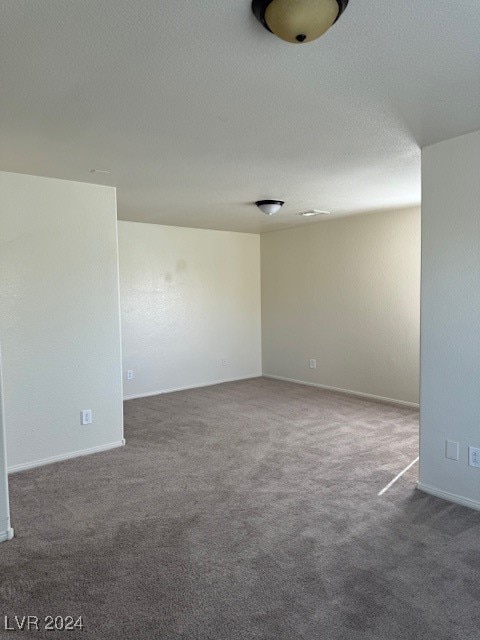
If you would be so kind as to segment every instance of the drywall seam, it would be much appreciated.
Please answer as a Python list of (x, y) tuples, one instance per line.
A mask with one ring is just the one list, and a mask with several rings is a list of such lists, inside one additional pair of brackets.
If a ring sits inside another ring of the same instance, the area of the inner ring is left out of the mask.
[(391, 404), (419, 409), (419, 404), (406, 401), (398, 400), (356, 391), (333, 387), (316, 383), (283, 377), (264, 373), (262, 377), (279, 380), (315, 387), (348, 395), (362, 398), (374, 401)]
[(142, 394), (125, 396), (123, 401), (126, 401), (170, 393), (187, 390), (197, 389), (216, 385), (226, 383), (252, 379), (262, 377), (262, 372), (251, 374), (245, 376), (218, 380), (205, 383), (166, 389)]
[(87, 449), (70, 452), (31, 462), (14, 465), (8, 468), (8, 473), (11, 474), (39, 467), (54, 463), (88, 455), (98, 453), (125, 446), (125, 441), (123, 438), (121, 441), (93, 447)]
[(418, 490), (433, 496), (467, 507), (480, 511), (480, 502), (476, 501), (444, 491), (440, 489), (418, 482), (416, 486)]

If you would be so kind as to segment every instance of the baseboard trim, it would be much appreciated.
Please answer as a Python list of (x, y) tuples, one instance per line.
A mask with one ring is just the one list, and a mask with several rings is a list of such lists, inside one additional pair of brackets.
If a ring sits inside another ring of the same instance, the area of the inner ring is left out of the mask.
[(125, 446), (125, 438), (120, 441), (97, 446), (82, 450), (66, 453), (35, 461), (11, 466), (8, 467), (8, 473), (11, 474), (59, 462), (96, 453), (98, 453)]
[(475, 510), (480, 511), (480, 502), (441, 490), (437, 488), (418, 482), (416, 486), (418, 490), (431, 495)]
[(268, 374), (264, 373), (262, 377), (278, 380), (314, 387), (347, 395), (361, 398), (383, 403), (419, 409), (419, 404), (370, 394), (351, 390), (343, 389), (311, 382), (288, 378), (286, 377)]
[(0, 543), (8, 541), (14, 538), (14, 529), (10, 528), (3, 532), (0, 532)]
[(188, 390), (197, 389), (216, 385), (226, 383), (239, 381), (252, 379), (262, 377), (262, 373), (250, 374), (246, 376), (218, 380), (206, 383), (192, 385), (165, 389), (146, 393), (124, 396), (124, 401), (148, 397), (181, 391)]

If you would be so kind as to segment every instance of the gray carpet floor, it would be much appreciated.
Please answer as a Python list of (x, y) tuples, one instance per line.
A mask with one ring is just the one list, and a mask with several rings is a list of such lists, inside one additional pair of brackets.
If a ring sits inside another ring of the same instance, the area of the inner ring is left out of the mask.
[[(471, 640), (480, 638), (480, 514), (415, 491), (416, 466), (381, 497), (376, 494), (417, 455), (418, 412), (279, 381), (257, 379), (130, 401), (124, 405), (127, 447), (11, 476), (12, 518), (17, 538), (0, 546), (0, 626), (4, 615), (83, 615), (85, 632), (17, 633), (17, 637), (44, 637), (112, 639), (231, 640)], [(1, 637), (13, 637), (13, 632), (0, 631)]]

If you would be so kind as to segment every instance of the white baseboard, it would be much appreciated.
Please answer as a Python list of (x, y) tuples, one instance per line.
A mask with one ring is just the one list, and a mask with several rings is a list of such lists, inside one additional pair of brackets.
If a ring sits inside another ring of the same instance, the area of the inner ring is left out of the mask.
[(3, 532), (0, 532), (0, 543), (11, 540), (14, 536), (14, 532), (13, 528), (10, 528)]
[(344, 394), (346, 395), (358, 397), (374, 401), (408, 407), (411, 408), (419, 408), (419, 404), (406, 401), (398, 400), (361, 392), (334, 387), (290, 378), (263, 373), (263, 377), (309, 386)]
[(252, 379), (262, 377), (262, 373), (260, 371), (259, 373), (251, 374), (244, 376), (213, 381), (206, 383), (197, 384), (186, 386), (171, 388), (150, 392), (125, 396), (124, 397), (124, 401), (170, 393), (174, 392), (194, 389), (207, 387), (225, 383)]
[(476, 510), (480, 511), (480, 502), (454, 494), (424, 484), (419, 481), (416, 486), (418, 490), (422, 491), (426, 493), (445, 500), (451, 502)]
[(87, 449), (70, 452), (31, 462), (24, 463), (8, 467), (8, 473), (11, 474), (31, 469), (50, 464), (75, 458), (83, 456), (106, 451), (125, 446), (125, 438), (120, 441), (97, 446)]

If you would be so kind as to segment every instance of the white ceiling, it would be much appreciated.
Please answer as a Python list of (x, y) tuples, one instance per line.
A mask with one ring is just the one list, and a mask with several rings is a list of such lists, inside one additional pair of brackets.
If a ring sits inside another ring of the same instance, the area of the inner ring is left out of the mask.
[[(265, 31), (251, 14), (250, 0), (2, 0), (0, 7), (0, 169), (118, 186), (119, 218), (147, 222), (254, 232), (309, 222), (295, 216), (295, 212), (312, 208), (328, 209), (339, 215), (367, 210), (412, 205), (420, 202), (420, 147), (480, 128), (480, 3), (476, 0), (352, 0), (338, 23), (318, 41), (304, 45), (287, 44)], [(266, 218), (251, 203), (260, 198), (285, 199), (286, 205), (274, 218)], [(90, 174), (92, 168), (110, 169), (111, 175)]]

